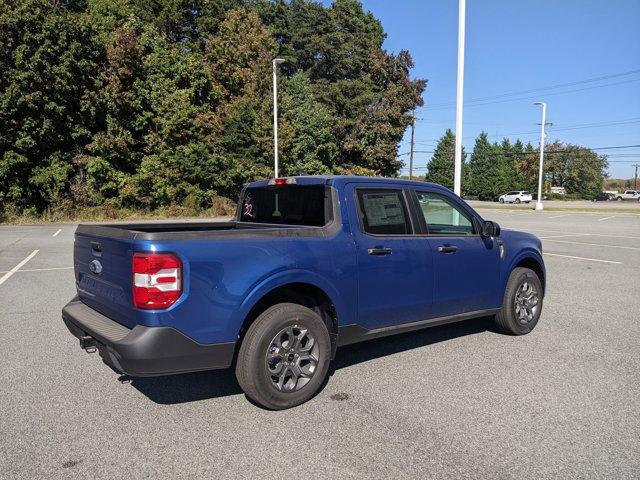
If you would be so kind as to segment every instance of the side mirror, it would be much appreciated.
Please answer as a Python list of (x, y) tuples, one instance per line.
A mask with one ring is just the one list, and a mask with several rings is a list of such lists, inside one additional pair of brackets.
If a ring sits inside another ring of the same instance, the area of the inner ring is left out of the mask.
[(482, 237), (499, 237), (501, 232), (501, 228), (496, 222), (492, 221), (485, 221), (482, 227)]

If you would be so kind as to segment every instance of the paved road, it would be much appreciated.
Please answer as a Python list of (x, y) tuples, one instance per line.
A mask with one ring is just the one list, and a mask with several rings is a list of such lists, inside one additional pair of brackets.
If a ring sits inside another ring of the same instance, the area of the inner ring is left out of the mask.
[[(544, 200), (544, 208), (551, 211), (561, 210), (594, 211), (609, 211), (613, 210), (619, 213), (640, 215), (640, 202), (636, 201), (621, 201), (595, 202), (584, 200), (573, 200), (569, 201), (555, 200)], [(523, 203), (519, 204), (512, 203), (502, 204), (498, 202), (468, 200), (467, 202), (475, 208), (485, 209), (524, 210), (532, 210), (535, 206), (535, 200), (528, 204)]]
[[(640, 328), (640, 218), (605, 215), (482, 211), (503, 226), (533, 231), (543, 238), (550, 281), (541, 322), (531, 335), (516, 338), (492, 332), (490, 321), (481, 320), (427, 330), (340, 349), (333, 374), (324, 390), (312, 401), (291, 411), (271, 412), (254, 407), (239, 390), (231, 371), (204, 373), (123, 382), (94, 355), (83, 353), (60, 320), (60, 309), (74, 294), (72, 264), (73, 225), (0, 227), (0, 319), (0, 478), (130, 478), (453, 478), (637, 478), (640, 467)], [(14, 274), (7, 274), (37, 249), (37, 253)]]

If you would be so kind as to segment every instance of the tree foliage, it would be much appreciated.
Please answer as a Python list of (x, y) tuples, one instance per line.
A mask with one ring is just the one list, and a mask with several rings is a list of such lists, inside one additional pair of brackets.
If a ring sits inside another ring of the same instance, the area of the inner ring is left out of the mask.
[[(455, 135), (451, 129), (447, 129), (444, 134), (439, 140), (437, 144), (433, 155), (427, 165), (427, 170), (426, 181), (439, 184), (453, 190), (455, 152)], [(465, 162), (466, 154), (463, 147), (462, 157), (463, 165), (463, 179), (467, 177), (466, 173)]]
[(587, 148), (555, 141), (545, 147), (545, 176), (548, 182), (554, 186), (565, 187), (567, 193), (578, 195), (584, 198), (590, 198), (602, 191), (606, 171), (608, 164), (606, 156), (600, 155)]
[(390, 53), (381, 49), (385, 34), (379, 21), (356, 0), (337, 0), (329, 7), (309, 0), (56, 0), (1, 0), (0, 9), (0, 203), (4, 209), (41, 211), (66, 205), (81, 206), (103, 205), (151, 209), (184, 202), (206, 207), (216, 195), (235, 196), (244, 182), (273, 174), (271, 59), (277, 55), (287, 60), (280, 68), (281, 163), (284, 173), (318, 173), (361, 172), (389, 175), (398, 174), (397, 146), (411, 120), (410, 113), (421, 101), (426, 82), (409, 78), (413, 63), (408, 52)]
[[(463, 152), (462, 179), (462, 194), (484, 200), (494, 200), (501, 195), (512, 190), (526, 190), (537, 192), (539, 169), (539, 151), (529, 143), (525, 145), (519, 139), (512, 143), (506, 138), (499, 142), (491, 143), (486, 132), (482, 132), (476, 139), (469, 162), (465, 162)], [(602, 190), (608, 165), (606, 156), (599, 155), (588, 148), (556, 141), (545, 146), (545, 186), (564, 186), (567, 193), (583, 198), (592, 198)], [(428, 165), (427, 181), (440, 184), (448, 188), (453, 189), (455, 135), (449, 128), (439, 141)]]

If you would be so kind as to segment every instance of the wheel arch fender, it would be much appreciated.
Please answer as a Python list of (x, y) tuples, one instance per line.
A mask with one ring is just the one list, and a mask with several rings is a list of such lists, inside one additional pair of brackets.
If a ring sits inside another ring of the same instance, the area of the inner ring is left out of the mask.
[(305, 284), (318, 289), (327, 297), (333, 306), (337, 319), (343, 319), (348, 318), (347, 309), (342, 297), (329, 280), (316, 273), (303, 269), (288, 269), (288, 270), (277, 272), (265, 278), (251, 289), (242, 302), (232, 317), (232, 322), (239, 334), (248, 316), (256, 305), (264, 298), (272, 292), (280, 288), (295, 284)]
[(505, 272), (501, 287), (501, 290), (503, 294), (512, 271), (518, 267), (522, 267), (529, 268), (535, 272), (539, 277), (544, 291), (546, 291), (546, 271), (543, 258), (537, 250), (533, 248), (524, 249), (511, 259)]

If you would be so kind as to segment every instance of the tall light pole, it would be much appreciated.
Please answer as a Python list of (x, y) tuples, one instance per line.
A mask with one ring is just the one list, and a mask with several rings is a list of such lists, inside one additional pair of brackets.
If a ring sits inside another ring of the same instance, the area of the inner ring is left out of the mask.
[(279, 173), (278, 164), (278, 119), (277, 86), (277, 66), (286, 60), (279, 58), (274, 58), (272, 61), (273, 85), (273, 112), (274, 134), (274, 178), (278, 178), (278, 171)]
[(414, 137), (416, 122), (416, 113), (414, 108), (412, 116), (411, 132), (410, 151), (409, 175), (409, 179), (412, 180), (413, 176), (413, 170), (414, 150), (414, 144), (415, 146)]
[(459, 0), (458, 33), (457, 79), (456, 114), (454, 177), (454, 193), (461, 196), (462, 153), (462, 128), (463, 106), (464, 61), (465, 37), (465, 14), (466, 0)]
[(542, 106), (542, 117), (541, 124), (540, 145), (539, 169), (538, 190), (537, 200), (535, 210), (543, 210), (542, 197), (542, 188), (544, 172), (543, 168), (544, 152), (544, 148), (546, 133), (545, 134), (546, 120), (546, 103), (542, 102), (535, 102), (534, 105), (538, 105)]

